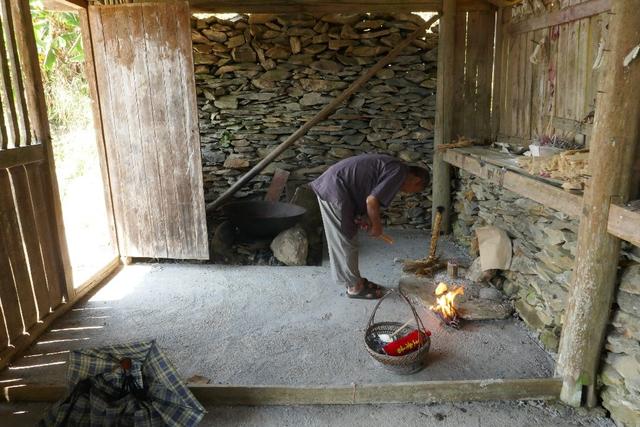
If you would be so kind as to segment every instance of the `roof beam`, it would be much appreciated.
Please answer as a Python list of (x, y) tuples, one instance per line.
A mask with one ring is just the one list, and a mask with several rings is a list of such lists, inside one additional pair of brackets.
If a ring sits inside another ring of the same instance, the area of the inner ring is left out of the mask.
[[(191, 9), (195, 12), (222, 13), (308, 13), (317, 14), (371, 12), (439, 12), (442, 8), (442, 0), (348, 0), (344, 1), (336, 0), (275, 0), (267, 2), (259, 0), (190, 0)], [(458, 8), (465, 11), (476, 10), (494, 10), (495, 6), (483, 0), (458, 0)]]

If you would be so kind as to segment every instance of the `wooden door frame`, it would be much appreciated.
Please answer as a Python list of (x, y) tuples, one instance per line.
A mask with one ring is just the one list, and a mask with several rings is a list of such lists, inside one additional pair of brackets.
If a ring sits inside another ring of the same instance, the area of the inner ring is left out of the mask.
[(116, 260), (120, 259), (119, 245), (114, 213), (110, 176), (105, 145), (104, 132), (100, 102), (94, 58), (92, 39), (88, 15), (88, 2), (84, 0), (45, 0), (45, 9), (53, 11), (77, 12), (80, 20), (80, 25), (85, 61), (85, 72), (89, 88), (99, 162), (102, 178), (106, 210), (111, 242), (115, 250), (115, 257), (82, 284), (74, 288), (72, 279), (66, 286), (70, 296), (83, 293), (84, 289), (93, 287), (100, 278), (104, 276), (106, 271), (112, 270)]

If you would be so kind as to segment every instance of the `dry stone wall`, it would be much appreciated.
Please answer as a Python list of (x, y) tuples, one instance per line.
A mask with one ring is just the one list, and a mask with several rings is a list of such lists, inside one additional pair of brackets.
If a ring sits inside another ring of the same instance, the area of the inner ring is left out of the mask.
[(501, 272), (502, 291), (513, 299), (516, 310), (530, 328), (538, 333), (541, 342), (549, 351), (556, 351), (558, 346), (563, 312), (568, 292), (569, 281), (575, 253), (578, 222), (565, 214), (545, 207), (535, 202), (460, 170), (459, 185), (454, 197), (455, 220), (453, 224), (454, 235), (462, 242), (471, 247), (476, 228), (486, 225), (494, 225), (506, 230), (512, 239), (514, 253), (510, 270)]
[[(505, 229), (513, 240), (514, 256), (510, 270), (501, 272), (499, 283), (504, 293), (513, 298), (515, 309), (532, 330), (537, 333), (542, 344), (550, 351), (557, 351), (565, 307), (567, 300), (576, 247), (578, 221), (560, 212), (550, 209), (460, 170), (460, 176), (455, 194), (454, 208), (456, 213), (453, 229), (455, 236), (473, 250), (474, 228), (491, 224)], [(631, 253), (631, 248), (623, 245), (621, 279), (614, 304), (610, 327), (607, 334), (599, 379), (603, 404), (610, 412), (613, 419), (621, 426), (639, 426), (640, 414), (640, 257)]]
[(618, 425), (631, 426), (640, 426), (640, 261), (637, 257), (634, 262), (625, 268), (622, 273), (609, 332), (605, 344), (605, 351), (600, 378), (602, 389), (603, 406), (607, 408)]
[[(203, 161), (205, 198), (212, 200), (316, 113), (424, 21), (415, 14), (338, 14), (315, 17), (309, 15), (287, 16), (264, 15), (240, 16), (231, 21), (216, 18), (192, 19), (192, 34)], [(236, 194), (237, 198), (263, 197), (276, 167), (290, 171), (290, 195), (294, 187), (312, 180), (340, 159), (363, 153), (377, 152), (393, 155), (413, 164), (431, 165), (436, 82), (437, 34), (428, 33), (410, 46), (389, 66), (383, 69), (331, 117), (311, 130), (308, 135), (284, 153), (245, 188)], [(386, 213), (386, 224), (427, 227), (430, 216), (430, 189), (423, 194), (398, 198)]]

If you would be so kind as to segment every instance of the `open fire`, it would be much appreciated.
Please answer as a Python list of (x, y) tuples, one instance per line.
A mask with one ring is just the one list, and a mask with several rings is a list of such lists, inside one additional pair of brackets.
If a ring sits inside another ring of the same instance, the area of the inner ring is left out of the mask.
[(459, 328), (459, 319), (457, 311), (454, 305), (454, 301), (457, 296), (464, 294), (464, 288), (460, 286), (450, 291), (447, 284), (441, 281), (435, 289), (436, 303), (430, 307), (432, 311), (439, 315), (443, 322), (449, 326), (456, 328)]

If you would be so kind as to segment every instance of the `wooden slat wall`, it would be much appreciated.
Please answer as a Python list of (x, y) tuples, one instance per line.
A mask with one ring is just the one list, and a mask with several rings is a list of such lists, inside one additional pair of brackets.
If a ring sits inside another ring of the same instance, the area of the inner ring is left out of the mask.
[(193, 259), (208, 259), (208, 249), (202, 180), (195, 89), (193, 75), (188, 2), (171, 2), (89, 7), (89, 15), (105, 134), (105, 142), (112, 186), (114, 212), (121, 255), (140, 257)]
[(3, 0), (0, 4), (0, 364), (5, 364), (4, 355), (9, 348), (14, 346), (66, 299), (66, 286), (59, 247), (52, 229), (51, 189), (43, 177), (48, 173), (48, 165), (42, 142), (35, 137), (36, 133), (29, 118), (37, 113), (28, 107), (26, 88), (34, 90), (32, 81), (24, 77), (24, 62), (30, 53), (17, 51), (22, 33), (15, 30), (16, 22), (21, 22), (22, 18), (19, 14), (28, 9)]
[(493, 60), (496, 12), (492, 10), (485, 11), (459, 12), (456, 16), (456, 37), (454, 75), (454, 104), (453, 137), (465, 136), (482, 140), (491, 138), (492, 89), (493, 67)]
[[(498, 139), (526, 143), (536, 136), (546, 133), (569, 135), (578, 134), (587, 135), (580, 123), (595, 107), (596, 83), (601, 71), (592, 69), (597, 53), (602, 31), (608, 21), (608, 13), (600, 14), (531, 31), (522, 32), (513, 30), (518, 24), (512, 24), (507, 17), (503, 25), (506, 54), (503, 58), (501, 79), (504, 90), (500, 93), (500, 122)], [(560, 10), (578, 5), (594, 7), (594, 0), (567, 0), (559, 3)], [(533, 64), (529, 59), (536, 46), (543, 38), (547, 38), (539, 64)], [(504, 14), (510, 16), (508, 8)]]

